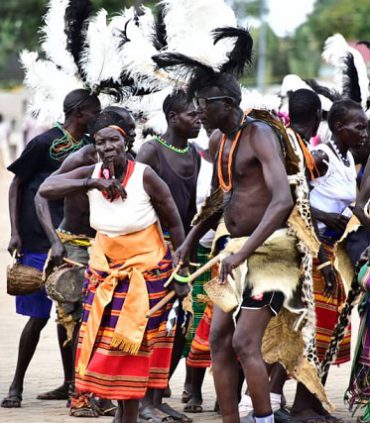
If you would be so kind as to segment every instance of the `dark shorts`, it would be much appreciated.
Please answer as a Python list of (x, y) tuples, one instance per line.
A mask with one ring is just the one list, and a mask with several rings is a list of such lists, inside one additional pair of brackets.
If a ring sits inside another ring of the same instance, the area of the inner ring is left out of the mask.
[[(50, 317), (50, 313), (52, 305), (52, 301), (47, 296), (45, 289), (43, 287), (32, 294), (16, 296), (16, 313), (19, 314), (31, 317), (46, 319)], [(33, 267), (41, 271), (43, 270), (44, 265), (47, 255), (46, 253), (35, 253), (23, 250), (19, 263)]]
[(246, 288), (243, 294), (243, 299), (241, 307), (243, 309), (260, 309), (264, 307), (269, 307), (274, 315), (277, 315), (280, 311), (283, 305), (285, 297), (283, 293), (279, 291), (272, 291), (266, 292), (257, 296), (252, 296), (252, 288)]

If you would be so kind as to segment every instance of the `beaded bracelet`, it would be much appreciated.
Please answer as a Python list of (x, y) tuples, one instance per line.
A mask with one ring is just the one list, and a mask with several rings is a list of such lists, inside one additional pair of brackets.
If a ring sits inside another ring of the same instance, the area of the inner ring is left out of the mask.
[(177, 282), (187, 284), (190, 280), (190, 276), (184, 276), (178, 275), (176, 272), (174, 275), (174, 278)]

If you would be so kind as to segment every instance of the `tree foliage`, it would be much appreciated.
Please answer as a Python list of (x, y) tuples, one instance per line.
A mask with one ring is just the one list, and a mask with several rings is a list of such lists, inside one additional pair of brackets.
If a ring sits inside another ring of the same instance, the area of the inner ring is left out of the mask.
[(370, 39), (370, 28), (369, 24), (370, 10), (370, 0), (317, 0), (315, 4), (314, 9), (308, 19), (308, 25), (312, 33), (321, 47), (326, 38), (337, 32), (341, 33), (346, 39), (352, 39), (356, 40), (363, 39)]

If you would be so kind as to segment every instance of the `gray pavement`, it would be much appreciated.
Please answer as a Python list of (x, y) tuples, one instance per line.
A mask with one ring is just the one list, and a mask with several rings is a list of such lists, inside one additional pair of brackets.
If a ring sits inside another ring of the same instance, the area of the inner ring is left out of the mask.
[[(7, 423), (24, 422), (31, 423), (51, 422), (60, 423), (77, 421), (69, 415), (64, 401), (42, 401), (36, 400), (37, 394), (59, 386), (62, 381), (62, 367), (57, 345), (56, 330), (55, 324), (52, 318), (43, 331), (38, 348), (27, 372), (25, 381), (22, 408), (18, 409), (6, 409), (0, 408), (0, 423)], [(0, 281), (0, 399), (6, 395), (10, 383), (12, 379), (17, 357), (17, 349), (20, 333), (28, 318), (15, 314), (14, 299), (6, 294), (6, 280), (5, 276), (6, 266), (11, 260), (6, 250), (10, 232), (8, 222), (7, 199), (7, 192), (11, 176), (6, 172), (0, 169), (0, 204), (4, 204), (0, 216), (0, 270), (2, 277)], [(346, 423), (355, 422), (349, 415), (343, 402), (343, 394), (348, 381), (351, 366), (347, 364), (340, 367), (335, 367), (331, 369), (327, 385), (329, 397), (336, 407), (336, 415), (344, 419)], [(203, 392), (205, 413), (194, 415), (194, 422), (221, 422), (220, 417), (212, 411), (215, 399), (211, 372), (207, 372)], [(180, 399), (184, 378), (184, 363), (182, 362), (171, 381), (172, 397), (168, 402), (181, 412), (182, 406)], [(289, 405), (294, 394), (295, 385), (294, 381), (289, 381), (285, 389)], [(354, 318), (353, 333), (357, 334), (358, 319)], [(100, 417), (100, 421), (110, 421), (113, 419)]]

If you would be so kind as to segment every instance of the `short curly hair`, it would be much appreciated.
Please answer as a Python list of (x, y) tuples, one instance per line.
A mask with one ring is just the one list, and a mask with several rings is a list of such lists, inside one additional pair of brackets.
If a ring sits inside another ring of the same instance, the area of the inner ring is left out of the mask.
[(335, 128), (335, 123), (341, 121), (345, 121), (348, 117), (348, 112), (351, 110), (359, 110), (363, 111), (361, 104), (350, 99), (342, 99), (344, 100), (335, 101), (332, 106), (329, 112), (328, 117), (328, 124), (329, 128), (332, 132)]
[[(110, 126), (115, 125), (123, 129), (127, 134), (128, 130), (128, 127), (126, 118), (120, 114), (114, 111), (108, 110), (103, 110), (97, 117), (90, 129), (91, 136), (97, 132), (102, 129)], [(128, 152), (132, 153), (133, 142), (127, 136), (125, 139), (126, 149)]]

